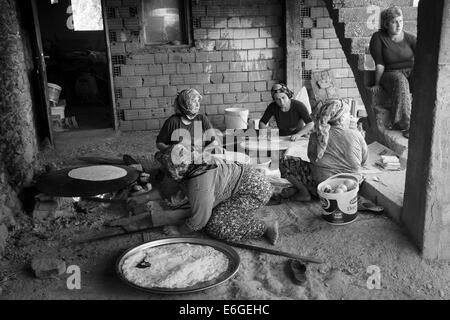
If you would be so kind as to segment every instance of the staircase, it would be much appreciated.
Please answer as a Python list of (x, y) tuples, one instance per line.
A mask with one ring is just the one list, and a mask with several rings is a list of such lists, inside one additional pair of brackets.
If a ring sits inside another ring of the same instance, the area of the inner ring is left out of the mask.
[(394, 151), (401, 157), (406, 159), (408, 142), (399, 131), (388, 130), (390, 115), (389, 109), (392, 102), (390, 98), (384, 90), (373, 90), (375, 64), (368, 51), (370, 39), (373, 33), (378, 30), (378, 22), (374, 19), (380, 11), (394, 4), (402, 8), (404, 19), (404, 30), (416, 35), (417, 17), (417, 7), (413, 7), (414, 0), (325, 0), (326, 5), (347, 60), (351, 68), (368, 115), (369, 128), (366, 136), (367, 142), (377, 141)]

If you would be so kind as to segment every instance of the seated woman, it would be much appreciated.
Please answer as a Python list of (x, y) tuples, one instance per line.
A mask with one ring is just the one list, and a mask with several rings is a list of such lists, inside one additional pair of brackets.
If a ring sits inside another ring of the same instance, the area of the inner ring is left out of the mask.
[[(164, 123), (157, 137), (156, 143), (159, 150), (163, 151), (172, 145), (180, 142), (193, 147), (196, 142), (201, 147), (207, 145), (216, 139), (215, 138), (212, 130), (213, 126), (207, 117), (199, 113), (200, 107), (200, 102), (202, 97), (198, 91), (192, 88), (189, 88), (181, 91), (177, 96), (174, 102), (175, 114), (169, 117)], [(204, 133), (211, 128), (211, 141), (203, 141)], [(187, 138), (183, 133), (188, 134)], [(190, 140), (190, 143), (184, 140)], [(194, 130), (197, 126), (198, 130)]]
[[(231, 162), (226, 162), (219, 159), (211, 159), (208, 163), (195, 164), (193, 153), (189, 152), (181, 143), (170, 147), (163, 151), (157, 153), (156, 158), (185, 191), (189, 199), (190, 209), (183, 209), (189, 217), (182, 225), (166, 228), (169, 234), (185, 234), (204, 229), (209, 236), (218, 239), (232, 241), (257, 238), (266, 236), (273, 245), (278, 239), (278, 222), (267, 224), (255, 217), (256, 210), (268, 202), (272, 193), (272, 186), (262, 174), (250, 167)], [(153, 195), (136, 196), (132, 201), (139, 202), (158, 199)], [(165, 213), (169, 215), (173, 214), (180, 215), (168, 209)]]
[[(181, 91), (175, 99), (174, 104), (175, 114), (169, 117), (164, 123), (157, 137), (156, 142), (157, 148), (162, 151), (166, 150), (172, 145), (179, 143), (183, 144), (187, 147), (192, 149), (196, 148), (199, 152), (203, 151), (203, 148), (208, 146), (213, 147), (217, 145), (214, 128), (207, 117), (199, 113), (202, 96), (197, 90), (190, 88)], [(167, 175), (161, 184), (161, 191), (165, 198), (170, 199), (173, 197), (184, 198), (177, 184)], [(216, 148), (218, 149), (211, 152), (219, 152), (220, 148)], [(207, 135), (204, 134), (208, 131)]]
[(381, 12), (381, 29), (373, 34), (370, 43), (370, 52), (376, 64), (375, 79), (375, 88), (381, 87), (386, 90), (393, 101), (393, 105), (391, 110), (392, 128), (396, 130), (403, 130), (403, 135), (408, 138), (412, 103), (411, 99), (410, 90), (411, 73), (414, 63), (414, 55), (416, 47), (416, 36), (404, 31), (403, 30), (403, 17), (401, 9), (395, 5)]
[(330, 100), (325, 102), (322, 106), (318, 105), (313, 116), (315, 124), (314, 132), (310, 136), (308, 147), (308, 156), (311, 162), (307, 162), (299, 158), (287, 157), (282, 158), (280, 162), (280, 170), (283, 178), (287, 179), (299, 190), (292, 200), (307, 201), (311, 200), (311, 196), (317, 196), (317, 185), (333, 175), (340, 173), (357, 173), (368, 157), (368, 147), (361, 133), (357, 130), (348, 128), (349, 122), (349, 106), (341, 100)]
[(275, 117), (276, 122), (279, 129), (279, 136), (291, 136), (291, 140), (294, 141), (306, 134), (312, 129), (314, 125), (310, 116), (308, 110), (304, 104), (298, 100), (292, 99), (293, 93), (285, 84), (275, 84), (270, 91), (274, 102), (270, 103), (259, 122), (259, 129), (263, 129), (267, 128), (267, 124), (272, 117)]

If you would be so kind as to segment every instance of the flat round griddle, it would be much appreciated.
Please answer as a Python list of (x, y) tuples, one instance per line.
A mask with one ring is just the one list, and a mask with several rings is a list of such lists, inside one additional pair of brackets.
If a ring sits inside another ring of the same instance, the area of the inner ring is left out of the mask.
[(139, 176), (139, 171), (127, 166), (115, 165), (113, 166), (121, 168), (126, 171), (126, 175), (117, 179), (98, 181), (91, 181), (71, 178), (68, 173), (73, 169), (89, 167), (91, 166), (81, 166), (68, 168), (48, 173), (40, 177), (37, 182), (36, 187), (42, 192), (51, 196), (68, 197), (86, 197), (115, 192), (129, 185), (137, 180)]

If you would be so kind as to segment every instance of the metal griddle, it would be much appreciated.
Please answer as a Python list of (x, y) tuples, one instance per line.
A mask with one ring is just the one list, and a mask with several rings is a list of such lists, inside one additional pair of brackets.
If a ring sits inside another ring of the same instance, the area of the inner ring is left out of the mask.
[(80, 166), (68, 168), (48, 173), (40, 177), (37, 182), (36, 186), (38, 190), (50, 196), (65, 197), (88, 197), (102, 194), (115, 192), (131, 184), (137, 180), (139, 176), (139, 171), (130, 167), (122, 165), (113, 165), (126, 170), (127, 174), (123, 177), (111, 180), (97, 181), (91, 181), (71, 178), (68, 174), (71, 170), (90, 166)]

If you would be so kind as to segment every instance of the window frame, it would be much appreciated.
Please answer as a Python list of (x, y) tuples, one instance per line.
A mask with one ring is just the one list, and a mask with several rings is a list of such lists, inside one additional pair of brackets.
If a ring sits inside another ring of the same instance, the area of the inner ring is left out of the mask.
[(173, 44), (161, 43), (147, 43), (146, 32), (145, 30), (146, 22), (144, 18), (145, 16), (145, 7), (144, 2), (147, 0), (140, 0), (141, 10), (141, 16), (140, 18), (141, 24), (142, 42), (144, 46), (153, 47), (168, 47), (172, 48), (193, 47), (193, 32), (192, 17), (191, 0), (179, 0), (180, 10), (180, 26), (182, 30), (182, 35), (187, 43), (183, 43), (178, 45)]

